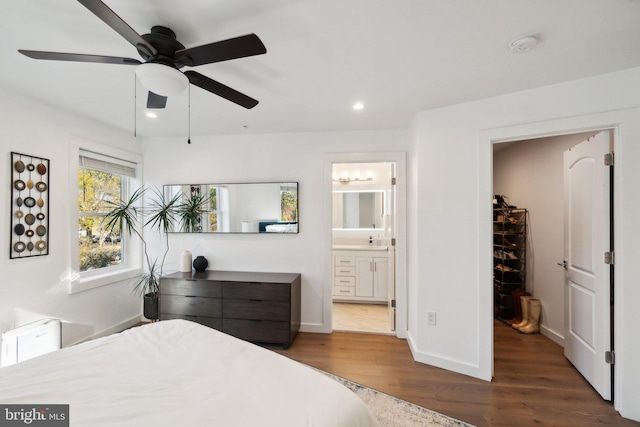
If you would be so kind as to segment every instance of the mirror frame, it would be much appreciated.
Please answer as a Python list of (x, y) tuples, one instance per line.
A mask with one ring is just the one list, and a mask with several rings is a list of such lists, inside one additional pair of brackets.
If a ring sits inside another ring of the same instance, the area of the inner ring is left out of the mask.
[[(201, 189), (204, 187), (209, 189), (215, 187), (219, 188), (240, 186), (241, 189), (246, 186), (277, 185), (282, 186), (284, 185), (295, 186), (295, 207), (292, 213), (296, 220), (289, 221), (282, 221), (282, 203), (281, 194), (279, 200), (276, 202), (280, 204), (280, 219), (260, 219), (258, 212), (257, 217), (249, 220), (237, 220), (227, 207), (227, 224), (230, 228), (230, 231), (204, 231), (200, 230), (192, 231), (185, 230), (186, 221), (180, 217), (178, 222), (180, 230), (170, 230), (169, 233), (206, 234), (265, 234), (269, 235), (294, 234), (299, 234), (299, 183), (296, 181), (275, 181), (273, 182), (238, 182), (194, 184), (167, 184), (163, 185), (163, 193), (168, 200), (178, 195), (178, 191), (170, 191), (171, 188), (178, 187), (183, 196), (181, 199), (185, 201), (185, 190), (193, 189), (197, 187)], [(204, 216), (198, 221), (203, 221), (205, 217), (209, 218), (210, 212), (207, 205), (206, 210), (199, 215)]]

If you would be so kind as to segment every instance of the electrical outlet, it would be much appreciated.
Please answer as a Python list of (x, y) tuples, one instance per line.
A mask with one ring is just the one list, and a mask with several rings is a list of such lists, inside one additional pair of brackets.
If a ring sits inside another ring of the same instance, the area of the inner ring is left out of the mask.
[(427, 314), (427, 323), (430, 325), (436, 325), (436, 312), (432, 311), (428, 311)]

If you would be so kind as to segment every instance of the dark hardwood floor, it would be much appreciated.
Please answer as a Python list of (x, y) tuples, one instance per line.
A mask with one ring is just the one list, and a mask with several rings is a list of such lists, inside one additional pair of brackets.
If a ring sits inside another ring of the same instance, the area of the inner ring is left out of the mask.
[(602, 399), (564, 357), (562, 348), (542, 335), (525, 335), (496, 320), (495, 325), (495, 366), (493, 382), (487, 382), (415, 362), (405, 341), (392, 336), (335, 332), (331, 335), (323, 334), (300, 333), (291, 347), (285, 350), (272, 349), (290, 358), (422, 406), (478, 426), (620, 426), (640, 426), (640, 424), (623, 418), (615, 411), (612, 405)]

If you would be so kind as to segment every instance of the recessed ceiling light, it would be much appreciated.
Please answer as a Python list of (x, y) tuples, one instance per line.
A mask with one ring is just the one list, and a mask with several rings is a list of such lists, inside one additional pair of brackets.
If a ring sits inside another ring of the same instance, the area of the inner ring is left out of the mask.
[(527, 36), (525, 37), (520, 37), (510, 42), (509, 46), (511, 53), (522, 53), (527, 52), (533, 49), (537, 44), (537, 38), (534, 36)]
[(358, 102), (353, 105), (353, 109), (357, 110), (361, 110), (365, 107), (364, 106), (361, 102)]
[(157, 114), (153, 112), (149, 111), (148, 110), (145, 114), (147, 117), (152, 118), (157, 118)]

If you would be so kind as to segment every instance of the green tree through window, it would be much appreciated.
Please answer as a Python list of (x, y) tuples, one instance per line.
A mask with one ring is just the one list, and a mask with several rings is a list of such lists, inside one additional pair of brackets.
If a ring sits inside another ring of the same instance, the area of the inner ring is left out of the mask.
[(127, 179), (117, 175), (89, 169), (79, 168), (78, 173), (78, 233), (80, 249), (80, 255), (79, 264), (81, 272), (119, 265), (123, 262), (121, 234), (119, 229), (112, 233), (107, 233), (102, 227), (102, 219), (107, 211), (111, 208), (109, 203), (116, 203), (121, 199), (123, 183)]

